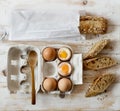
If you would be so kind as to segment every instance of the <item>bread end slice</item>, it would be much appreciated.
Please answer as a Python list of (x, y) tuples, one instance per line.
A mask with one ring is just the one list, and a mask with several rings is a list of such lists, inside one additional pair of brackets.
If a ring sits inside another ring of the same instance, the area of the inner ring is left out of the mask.
[(107, 20), (106, 19), (102, 17), (88, 16), (81, 16), (80, 19), (80, 24), (79, 29), (81, 34), (105, 34), (107, 31)]

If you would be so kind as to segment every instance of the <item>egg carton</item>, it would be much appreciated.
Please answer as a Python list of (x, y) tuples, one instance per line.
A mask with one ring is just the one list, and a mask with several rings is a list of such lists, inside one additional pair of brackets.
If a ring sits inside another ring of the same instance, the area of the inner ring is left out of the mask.
[[(40, 57), (40, 50), (37, 48), (33, 46), (21, 45), (17, 45), (19, 46), (13, 46), (9, 49), (8, 53), (7, 68), (8, 75), (7, 76), (7, 81), (8, 89), (9, 89), (11, 93), (20, 93), (18, 92), (25, 93), (30, 93), (31, 91), (31, 70), (29, 66), (27, 61), (28, 57), (28, 52), (31, 50), (37, 51), (36, 52), (38, 56), (39, 59)], [(38, 73), (40, 73), (40, 63), (42, 62), (38, 62), (36, 67), (35, 70), (35, 86), (37, 91), (39, 90), (37, 86), (37, 85), (40, 80), (40, 78), (38, 78)]]
[[(45, 62), (42, 56), (42, 52), (45, 47), (41, 48), (43, 49), (38, 49), (38, 48), (34, 46), (24, 45), (16, 45), (18, 46), (14, 46), (10, 47), (9, 51), (8, 52), (7, 69), (8, 74), (7, 77), (7, 81), (8, 89), (9, 89), (11, 93), (31, 93), (31, 70), (29, 66), (27, 61), (28, 59), (28, 52), (31, 50), (33, 50), (37, 52), (38, 58), (38, 62), (35, 68), (35, 85), (36, 93), (38, 93), (40, 89), (44, 92), (42, 85), (42, 83), (45, 77), (52, 77), (58, 80), (60, 79), (60, 75), (59, 75), (57, 70), (57, 66), (60, 62), (59, 58), (51, 62)], [(74, 85), (79, 85), (83, 83), (83, 79), (82, 74), (83, 74), (82, 61), (82, 54), (74, 54), (74, 52), (70, 46), (66, 45), (61, 45), (57, 44), (59, 45), (55, 45), (47, 46), (48, 47), (53, 47), (57, 49), (61, 48), (62, 47), (67, 47), (71, 49), (73, 54), (72, 57), (69, 62), (73, 65), (74, 70), (70, 76), (67, 78), (70, 78), (73, 84), (73, 85), (72, 89), (68, 92), (65, 93), (69, 94), (72, 92)], [(53, 91), (49, 93), (51, 94), (57, 94), (61, 92), (57, 90), (58, 91)]]
[[(49, 46), (43, 47), (41, 51), (41, 56), (43, 51), (43, 50), (48, 47), (51, 47), (56, 49), (57, 50), (58, 50), (63, 47), (67, 47), (68, 48), (72, 51), (72, 56), (70, 60), (68, 61), (66, 61), (72, 65), (73, 72), (72, 70), (72, 74), (71, 72), (70, 76), (64, 77), (70, 79), (72, 82), (72, 87), (70, 91), (65, 92), (65, 94), (69, 94), (73, 91), (74, 85), (79, 85), (83, 83), (82, 72), (83, 74), (82, 69), (83, 69), (82, 66), (82, 54), (74, 54), (74, 52), (70, 46), (66, 45), (51, 45)], [(62, 62), (59, 58), (56, 58), (55, 60), (48, 62), (46, 62), (43, 58), (42, 56), (43, 65), (42, 63), (42, 76), (43, 76), (42, 80), (43, 82), (45, 78), (53, 78), (58, 81), (60, 80), (58, 79), (64, 78), (59, 74), (58, 73), (58, 64)], [(60, 94), (61, 92), (61, 91), (57, 89), (57, 90), (49, 92), (51, 94)], [(41, 90), (46, 93), (46, 92), (43, 87), (43, 85), (41, 85)]]

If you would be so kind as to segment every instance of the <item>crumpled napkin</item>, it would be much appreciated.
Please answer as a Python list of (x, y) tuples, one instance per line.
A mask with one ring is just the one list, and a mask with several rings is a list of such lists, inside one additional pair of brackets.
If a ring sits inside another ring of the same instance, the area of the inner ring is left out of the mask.
[(77, 41), (78, 40), (85, 39), (85, 37), (79, 33), (78, 27), (79, 25), (79, 19), (80, 15), (84, 15), (86, 13), (83, 11), (77, 11), (72, 9), (60, 8), (57, 7), (56, 9), (54, 8), (46, 8), (42, 7), (42, 8), (35, 10), (37, 9), (16, 9), (12, 11), (11, 16), (11, 26), (10, 35), (8, 39), (11, 40), (23, 41), (28, 40), (32, 41), (47, 40), (47, 41), (54, 40), (63, 41), (67, 40), (68, 41), (73, 40)]

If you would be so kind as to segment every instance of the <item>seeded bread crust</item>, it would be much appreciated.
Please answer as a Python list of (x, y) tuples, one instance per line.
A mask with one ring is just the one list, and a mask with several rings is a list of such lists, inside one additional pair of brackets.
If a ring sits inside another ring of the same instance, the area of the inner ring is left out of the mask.
[(85, 96), (87, 97), (96, 96), (96, 95), (101, 93), (105, 91), (115, 80), (115, 75), (111, 74), (104, 74), (100, 76), (94, 80), (92, 84), (88, 89)]
[(80, 24), (79, 29), (81, 34), (105, 34), (107, 30), (107, 20), (105, 18), (101, 17), (86, 16), (81, 16), (80, 19)]
[(92, 58), (96, 56), (97, 56), (98, 53), (108, 44), (110, 40), (109, 39), (106, 39), (96, 42), (88, 52), (88, 53), (85, 54), (84, 59)]
[(117, 64), (117, 63), (113, 58), (106, 56), (102, 56), (100, 57), (96, 57), (91, 59), (85, 60), (83, 62), (85, 68), (88, 69), (95, 70), (99, 70), (105, 68), (111, 67)]

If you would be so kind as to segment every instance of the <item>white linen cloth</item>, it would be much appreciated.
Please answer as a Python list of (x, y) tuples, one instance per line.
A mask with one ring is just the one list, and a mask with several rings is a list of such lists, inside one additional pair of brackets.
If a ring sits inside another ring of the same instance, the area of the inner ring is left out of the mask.
[(86, 38), (82, 35), (80, 35), (78, 27), (79, 25), (79, 20), (80, 14), (85, 14), (85, 12), (83, 11), (77, 11), (71, 8), (65, 7), (59, 7), (53, 8), (50, 6), (46, 8), (45, 6), (40, 7), (42, 8), (36, 9), (16, 9), (12, 11), (11, 16), (11, 26), (10, 35), (8, 39), (11, 40), (16, 40), (20, 41), (29, 40), (35, 41), (44, 40), (50, 41), (51, 40), (60, 40), (64, 41), (66, 40), (68, 41), (72, 40), (76, 40), (74, 41), (84, 39)]

